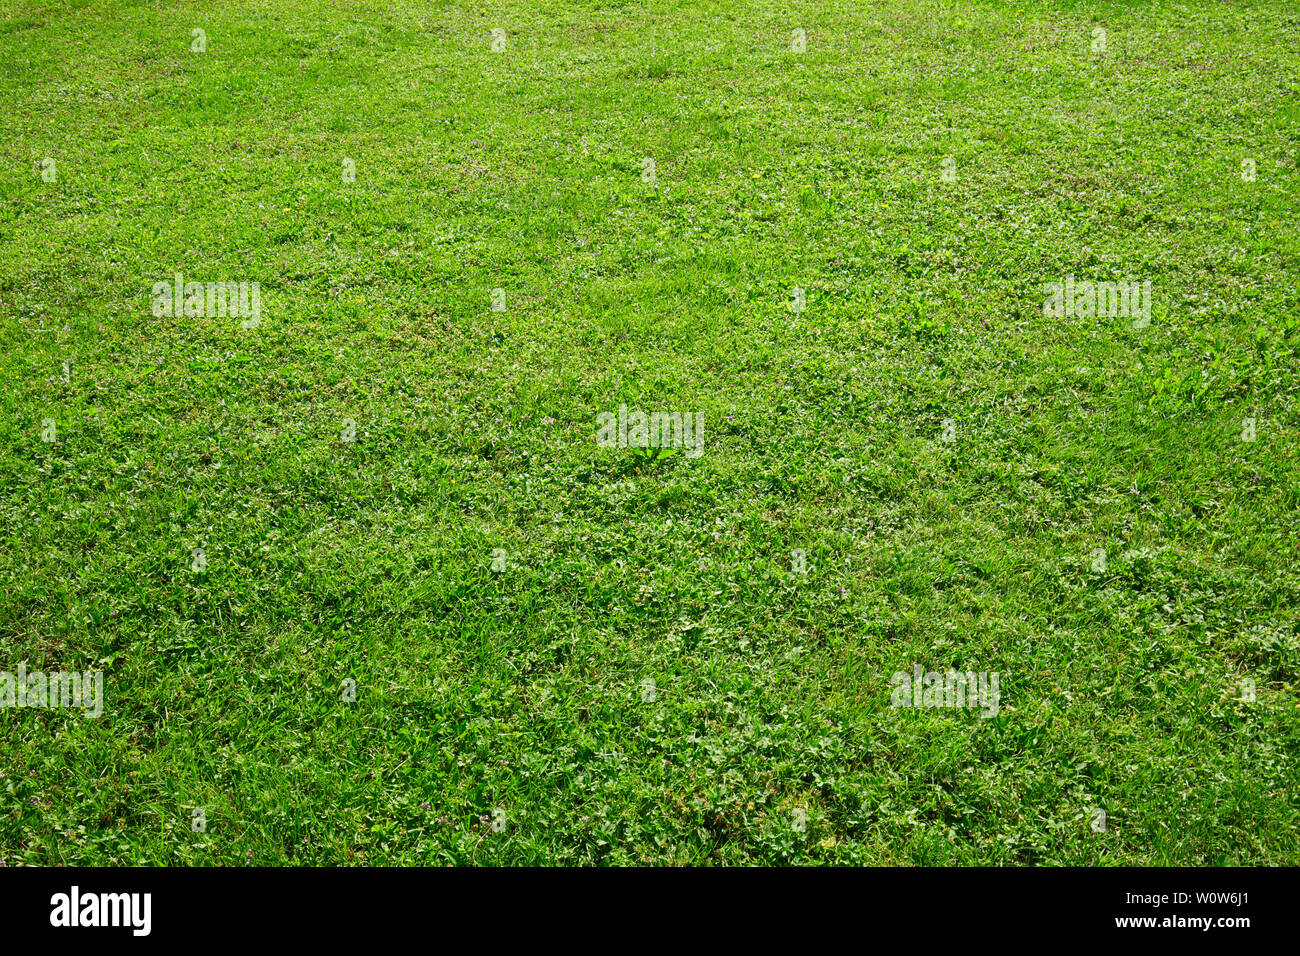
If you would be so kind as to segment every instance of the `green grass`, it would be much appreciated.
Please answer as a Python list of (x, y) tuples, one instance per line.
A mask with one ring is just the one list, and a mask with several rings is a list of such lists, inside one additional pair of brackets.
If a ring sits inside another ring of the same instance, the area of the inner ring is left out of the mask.
[[(7, 864), (1300, 864), (1296, 755), (1300, 748), (1300, 483), (1298, 189), (1300, 17), (1292, 3), (595, 2), (477, 4), (267, 1), (0, 3), (0, 669), (104, 670), (107, 702), (98, 721), (64, 710), (0, 709), (0, 860)], [(596, 416), (619, 406), (702, 414), (708, 443), (701, 457), (596, 446)], [(1045, 318), (1043, 284), (1064, 277), (1152, 280), (1155, 308), (1147, 329), (1120, 318)], [(999, 673), (1000, 713), (890, 707), (891, 675), (915, 665)], [(259, 281), (262, 319), (153, 317), (150, 288), (178, 271), (194, 281)]]

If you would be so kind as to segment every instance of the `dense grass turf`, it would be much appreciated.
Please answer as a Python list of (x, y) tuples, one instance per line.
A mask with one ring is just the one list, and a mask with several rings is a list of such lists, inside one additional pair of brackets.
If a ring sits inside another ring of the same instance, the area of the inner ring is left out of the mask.
[[(1300, 13), (1293, 3), (545, 3), (232, 2), (209, 3), (0, 2), (0, 669), (103, 670), (105, 713), (0, 708), (0, 861), (12, 864), (556, 863), (1299, 864), (1300, 643), (1297, 174)], [(891, 674), (919, 665), (999, 674), (999, 712), (891, 707)], [(598, 446), (596, 416), (620, 407), (702, 415), (706, 445), (700, 456)], [(1152, 282), (1151, 320), (1044, 315), (1044, 284), (1068, 277)], [(261, 318), (154, 316), (151, 289), (179, 272), (189, 281), (258, 281)]]

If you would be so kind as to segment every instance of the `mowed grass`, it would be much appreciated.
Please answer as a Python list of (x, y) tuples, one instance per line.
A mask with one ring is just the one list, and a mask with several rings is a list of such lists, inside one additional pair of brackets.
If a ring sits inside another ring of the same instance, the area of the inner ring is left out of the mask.
[[(1300, 15), (1291, 3), (602, 2), (469, 4), (390, 2), (0, 3), (0, 669), (104, 670), (105, 714), (0, 708), (0, 863), (19, 864), (1300, 864), (1296, 756), (1300, 749), (1297, 148)], [(917, 665), (999, 673), (999, 713), (890, 707), (891, 675)], [(620, 406), (703, 415), (706, 446), (700, 457), (597, 446), (596, 416)], [(1123, 318), (1045, 317), (1043, 284), (1066, 277), (1151, 280), (1155, 309), (1146, 329)], [(230, 317), (154, 317), (150, 290), (179, 272), (189, 281), (259, 281), (264, 312), (253, 329)]]

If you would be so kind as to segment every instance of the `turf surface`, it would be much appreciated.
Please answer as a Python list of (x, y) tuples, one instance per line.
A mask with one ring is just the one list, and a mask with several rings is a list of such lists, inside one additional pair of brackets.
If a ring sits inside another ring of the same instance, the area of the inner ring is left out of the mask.
[[(0, 863), (19, 864), (1300, 864), (1296, 757), (1300, 742), (1297, 168), (1300, 10), (1279, 2), (496, 3), (43, 3), (0, 3), (0, 671), (103, 671), (103, 711), (0, 707)], [(998, 675), (997, 710), (897, 706), (894, 677), (916, 667)], [(597, 418), (623, 407), (702, 420), (702, 452), (598, 445)], [(1150, 318), (1046, 314), (1047, 283), (1150, 281)], [(156, 283), (258, 282), (258, 316), (155, 314)]]

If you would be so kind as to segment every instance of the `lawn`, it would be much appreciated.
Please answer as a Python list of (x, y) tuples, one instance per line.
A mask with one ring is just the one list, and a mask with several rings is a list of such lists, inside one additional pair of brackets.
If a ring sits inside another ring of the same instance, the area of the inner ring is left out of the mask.
[[(102, 673), (101, 711), (0, 704), (0, 864), (15, 865), (867, 864), (871, 865), (1300, 865), (1300, 238), (1297, 234), (1300, 14), (1294, 2), (528, 2), (0, 2), (0, 672)], [(917, 670), (980, 675), (980, 707), (908, 690)], [(699, 441), (636, 448), (638, 413), (654, 414), (663, 439), (681, 414)], [(1099, 283), (1149, 285), (1148, 306), (1124, 314)]]

